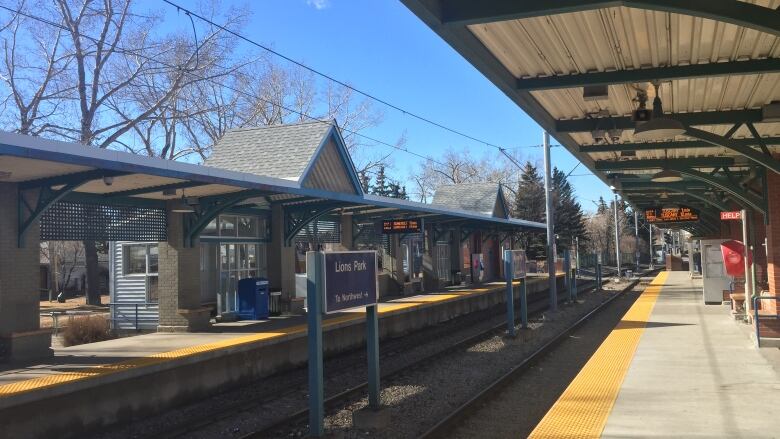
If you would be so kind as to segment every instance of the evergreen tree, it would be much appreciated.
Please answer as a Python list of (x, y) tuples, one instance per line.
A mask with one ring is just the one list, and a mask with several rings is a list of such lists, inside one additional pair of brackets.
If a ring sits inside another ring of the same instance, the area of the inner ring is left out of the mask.
[(370, 191), (370, 178), (365, 171), (361, 171), (358, 175), (359, 183), (364, 193), (369, 193)]
[(383, 196), (389, 196), (390, 192), (390, 188), (389, 183), (387, 177), (385, 173), (385, 166), (381, 165), (378, 170), (374, 180), (373, 194)]
[[(521, 175), (516, 194), (513, 212), (513, 216), (527, 220), (541, 222), (545, 221), (545, 194), (543, 180), (536, 167), (530, 161), (525, 164), (521, 172)], [(529, 258), (533, 258), (544, 257), (546, 253), (546, 239), (543, 233), (533, 232), (521, 232), (517, 235), (522, 246), (526, 251)]]
[(581, 205), (576, 201), (574, 192), (563, 171), (554, 167), (553, 174), (553, 196), (554, 228), (557, 238), (556, 243), (559, 248), (570, 247), (577, 237), (582, 241), (586, 240), (587, 236), (585, 221)]

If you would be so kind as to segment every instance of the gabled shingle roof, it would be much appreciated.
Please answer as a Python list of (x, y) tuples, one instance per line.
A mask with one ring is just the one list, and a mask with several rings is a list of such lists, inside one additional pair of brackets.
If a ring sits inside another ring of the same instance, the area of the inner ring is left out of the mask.
[(229, 130), (214, 147), (211, 156), (205, 161), (206, 165), (234, 171), (298, 181), (304, 172), (324, 138), (333, 125), (320, 122), (300, 123), (263, 127)]
[(436, 191), (433, 198), (432, 205), (493, 215), (500, 191), (500, 185), (497, 183), (460, 183), (462, 184), (444, 185), (439, 187)]

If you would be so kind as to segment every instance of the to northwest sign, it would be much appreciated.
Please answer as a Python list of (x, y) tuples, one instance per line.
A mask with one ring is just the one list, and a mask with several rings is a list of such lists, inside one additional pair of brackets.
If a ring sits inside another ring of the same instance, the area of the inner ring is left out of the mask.
[(383, 220), (383, 225), (382, 230), (384, 234), (403, 233), (418, 233), (422, 231), (421, 222), (419, 218), (410, 218), (408, 219), (401, 219)]
[(740, 211), (724, 211), (720, 212), (720, 219), (723, 220), (741, 220), (742, 218), (742, 212)]
[(692, 208), (684, 206), (674, 207), (654, 208), (646, 209), (645, 216), (648, 222), (653, 223), (666, 223), (699, 221), (699, 212)]
[(375, 251), (347, 251), (343, 252), (324, 252), (324, 289), (323, 312), (331, 313), (351, 308), (377, 304), (377, 256)]
[(524, 250), (512, 250), (511, 253), (512, 257), (513, 279), (518, 279), (526, 277), (526, 267), (527, 263), (526, 254)]

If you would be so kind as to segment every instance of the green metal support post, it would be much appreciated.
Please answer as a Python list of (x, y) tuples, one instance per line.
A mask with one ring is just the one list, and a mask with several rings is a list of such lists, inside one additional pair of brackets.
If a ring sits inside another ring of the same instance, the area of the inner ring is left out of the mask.
[(368, 399), (370, 408), (376, 410), (380, 409), (380, 380), (379, 357), (379, 341), (378, 318), (378, 305), (375, 304), (370, 306), (366, 307), (367, 348), (368, 368)]
[(308, 370), (309, 392), (309, 434), (313, 437), (320, 437), (324, 435), (324, 396), (323, 373), (322, 326), (321, 302), (324, 277), (324, 254), (320, 252), (307, 252), (307, 309), (308, 331)]
[(516, 334), (515, 327), (513, 282), (513, 265), (512, 250), (504, 250), (504, 267), (506, 282), (506, 292), (507, 314), (507, 332), (510, 337), (514, 337)]

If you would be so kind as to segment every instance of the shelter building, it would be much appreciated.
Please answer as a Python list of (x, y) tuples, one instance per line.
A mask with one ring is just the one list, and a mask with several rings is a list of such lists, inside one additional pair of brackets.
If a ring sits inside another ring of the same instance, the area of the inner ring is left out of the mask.
[[(0, 133), (0, 301), (0, 359), (17, 360), (49, 355), (50, 333), (39, 326), (39, 240), (98, 240), (111, 241), (112, 298), (134, 308), (136, 304), (151, 305), (144, 326), (162, 331), (197, 331), (206, 329), (213, 314), (235, 306), (231, 293), (237, 279), (247, 276), (267, 276), (272, 289), (282, 292), (282, 306), (290, 308), (303, 293), (300, 286), (305, 268), (303, 256), (307, 250), (376, 248), (382, 256), (380, 294), (395, 294), (415, 284), (428, 291), (456, 279), (441, 276), (463, 262), (458, 259), (435, 259), (434, 250), (446, 235), (455, 249), (473, 231), (497, 238), (507, 248), (515, 231), (544, 231), (544, 224), (511, 218), (503, 211), (487, 213), (364, 194), (343, 140), (336, 124), (321, 122), (231, 131), (220, 141), (206, 165), (182, 163), (7, 133)], [(383, 220), (415, 219), (420, 229), (406, 233), (382, 234)], [(114, 316), (118, 321), (128, 312), (116, 304)]]

